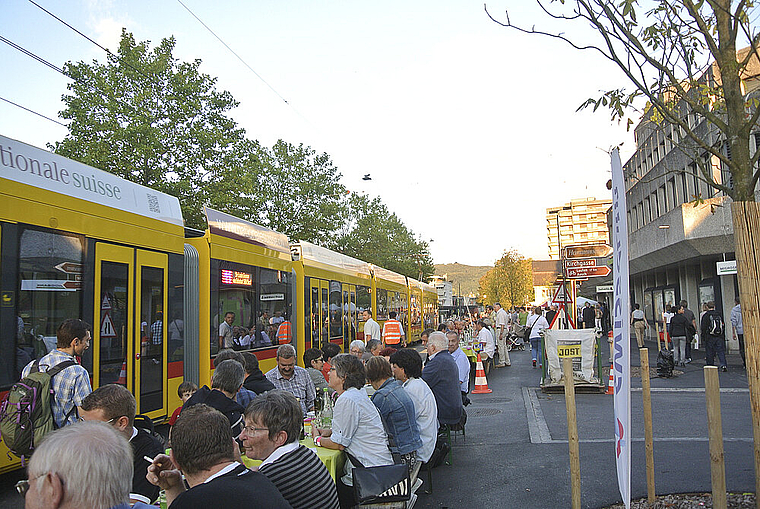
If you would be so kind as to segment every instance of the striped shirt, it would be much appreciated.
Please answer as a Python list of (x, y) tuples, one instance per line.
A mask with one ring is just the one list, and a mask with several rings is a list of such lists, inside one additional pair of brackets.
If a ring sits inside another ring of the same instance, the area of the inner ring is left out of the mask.
[(277, 488), (294, 509), (338, 509), (339, 504), (336, 486), (326, 468), (315, 452), (302, 445), (298, 445), (296, 449), (283, 455), (270, 463), (264, 462), (259, 468), (259, 472), (266, 476)]
[[(77, 422), (77, 414), (75, 407), (81, 406), (83, 399), (92, 392), (89, 375), (85, 368), (78, 364), (64, 369), (51, 379), (51, 388), (54, 393), (51, 404), (55, 424), (58, 428)], [(39, 370), (43, 372), (67, 360), (75, 361), (73, 356), (55, 349), (40, 359)], [(34, 361), (26, 366), (22, 373), (22, 378), (29, 374)]]

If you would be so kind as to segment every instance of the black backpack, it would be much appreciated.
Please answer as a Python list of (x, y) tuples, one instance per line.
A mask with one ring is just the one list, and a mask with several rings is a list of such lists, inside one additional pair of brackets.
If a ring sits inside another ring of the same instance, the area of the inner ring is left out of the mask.
[(724, 330), (724, 326), (723, 321), (721, 316), (717, 314), (710, 314), (709, 317), (708, 334), (715, 336), (723, 336)]

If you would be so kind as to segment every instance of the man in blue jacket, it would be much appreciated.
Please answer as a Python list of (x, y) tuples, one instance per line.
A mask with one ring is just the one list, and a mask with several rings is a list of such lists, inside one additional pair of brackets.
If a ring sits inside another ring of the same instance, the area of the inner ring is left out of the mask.
[(434, 395), (438, 410), (438, 420), (440, 425), (454, 425), (460, 422), (463, 411), (459, 380), (459, 372), (456, 362), (448, 351), (448, 340), (445, 334), (437, 331), (430, 334), (427, 344), (428, 359), (422, 372), (422, 379), (428, 384)]

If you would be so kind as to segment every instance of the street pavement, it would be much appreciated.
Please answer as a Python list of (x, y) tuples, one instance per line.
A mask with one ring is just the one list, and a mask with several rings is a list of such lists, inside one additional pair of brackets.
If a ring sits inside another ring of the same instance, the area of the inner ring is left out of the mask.
[[(466, 508), (470, 509), (508, 507), (553, 508), (571, 506), (569, 463), (564, 394), (543, 394), (539, 388), (540, 370), (531, 368), (530, 351), (511, 352), (512, 367), (490, 370), (488, 383), (493, 392), (486, 395), (470, 395), (466, 439), (457, 434), (453, 443), (453, 466), (443, 465), (433, 470), (433, 494), (419, 492), (416, 508)], [(672, 379), (651, 379), (656, 490), (657, 494), (711, 491), (704, 389), (704, 351), (694, 351), (694, 362), (681, 369), (683, 373)], [(614, 459), (613, 397), (605, 394), (576, 394), (580, 448), (582, 508), (600, 508), (620, 501)], [(727, 487), (732, 492), (754, 492), (752, 433), (747, 379), (738, 354), (728, 355), (729, 372), (720, 374), (721, 396)], [(641, 379), (632, 378), (632, 497), (646, 497), (646, 487)], [(24, 473), (20, 471), (0, 476), (0, 508), (23, 508), (23, 501), (12, 486)], [(656, 344), (648, 342), (651, 367), (656, 365)], [(633, 365), (639, 364), (635, 341), (632, 348)]]

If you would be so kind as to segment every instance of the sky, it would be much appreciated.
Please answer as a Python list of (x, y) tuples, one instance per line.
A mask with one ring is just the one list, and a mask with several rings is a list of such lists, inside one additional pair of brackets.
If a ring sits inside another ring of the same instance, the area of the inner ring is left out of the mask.
[[(429, 241), (434, 262), (491, 265), (509, 248), (533, 259), (548, 259), (545, 210), (578, 198), (611, 196), (605, 185), (610, 176), (609, 148), (620, 143), (623, 162), (635, 151), (633, 133), (611, 120), (607, 111), (575, 111), (585, 99), (601, 95), (600, 91), (627, 85), (621, 72), (597, 53), (576, 51), (561, 42), (504, 28), (489, 20), (481, 1), (279, 1), (181, 0), (187, 7), (241, 57), (242, 63), (177, 0), (34, 0), (38, 4), (111, 51), (116, 51), (122, 27), (153, 46), (169, 35), (176, 38), (175, 58), (186, 61), (201, 59), (200, 71), (217, 78), (217, 89), (229, 91), (240, 104), (231, 115), (250, 137), (270, 146), (280, 139), (329, 154), (349, 191), (380, 197), (421, 240)], [(66, 61), (106, 62), (105, 52), (27, 0), (0, 0), (0, 36), (61, 68)], [(57, 121), (69, 79), (7, 44), (0, 44), (0, 96)], [(66, 136), (66, 128), (0, 100), (0, 134), (41, 148)], [(595, 40), (585, 28), (551, 24), (533, 3), (522, 0), (487, 1), (489, 13), (504, 21), (507, 9), (512, 22), (565, 32), (582, 40)]]

